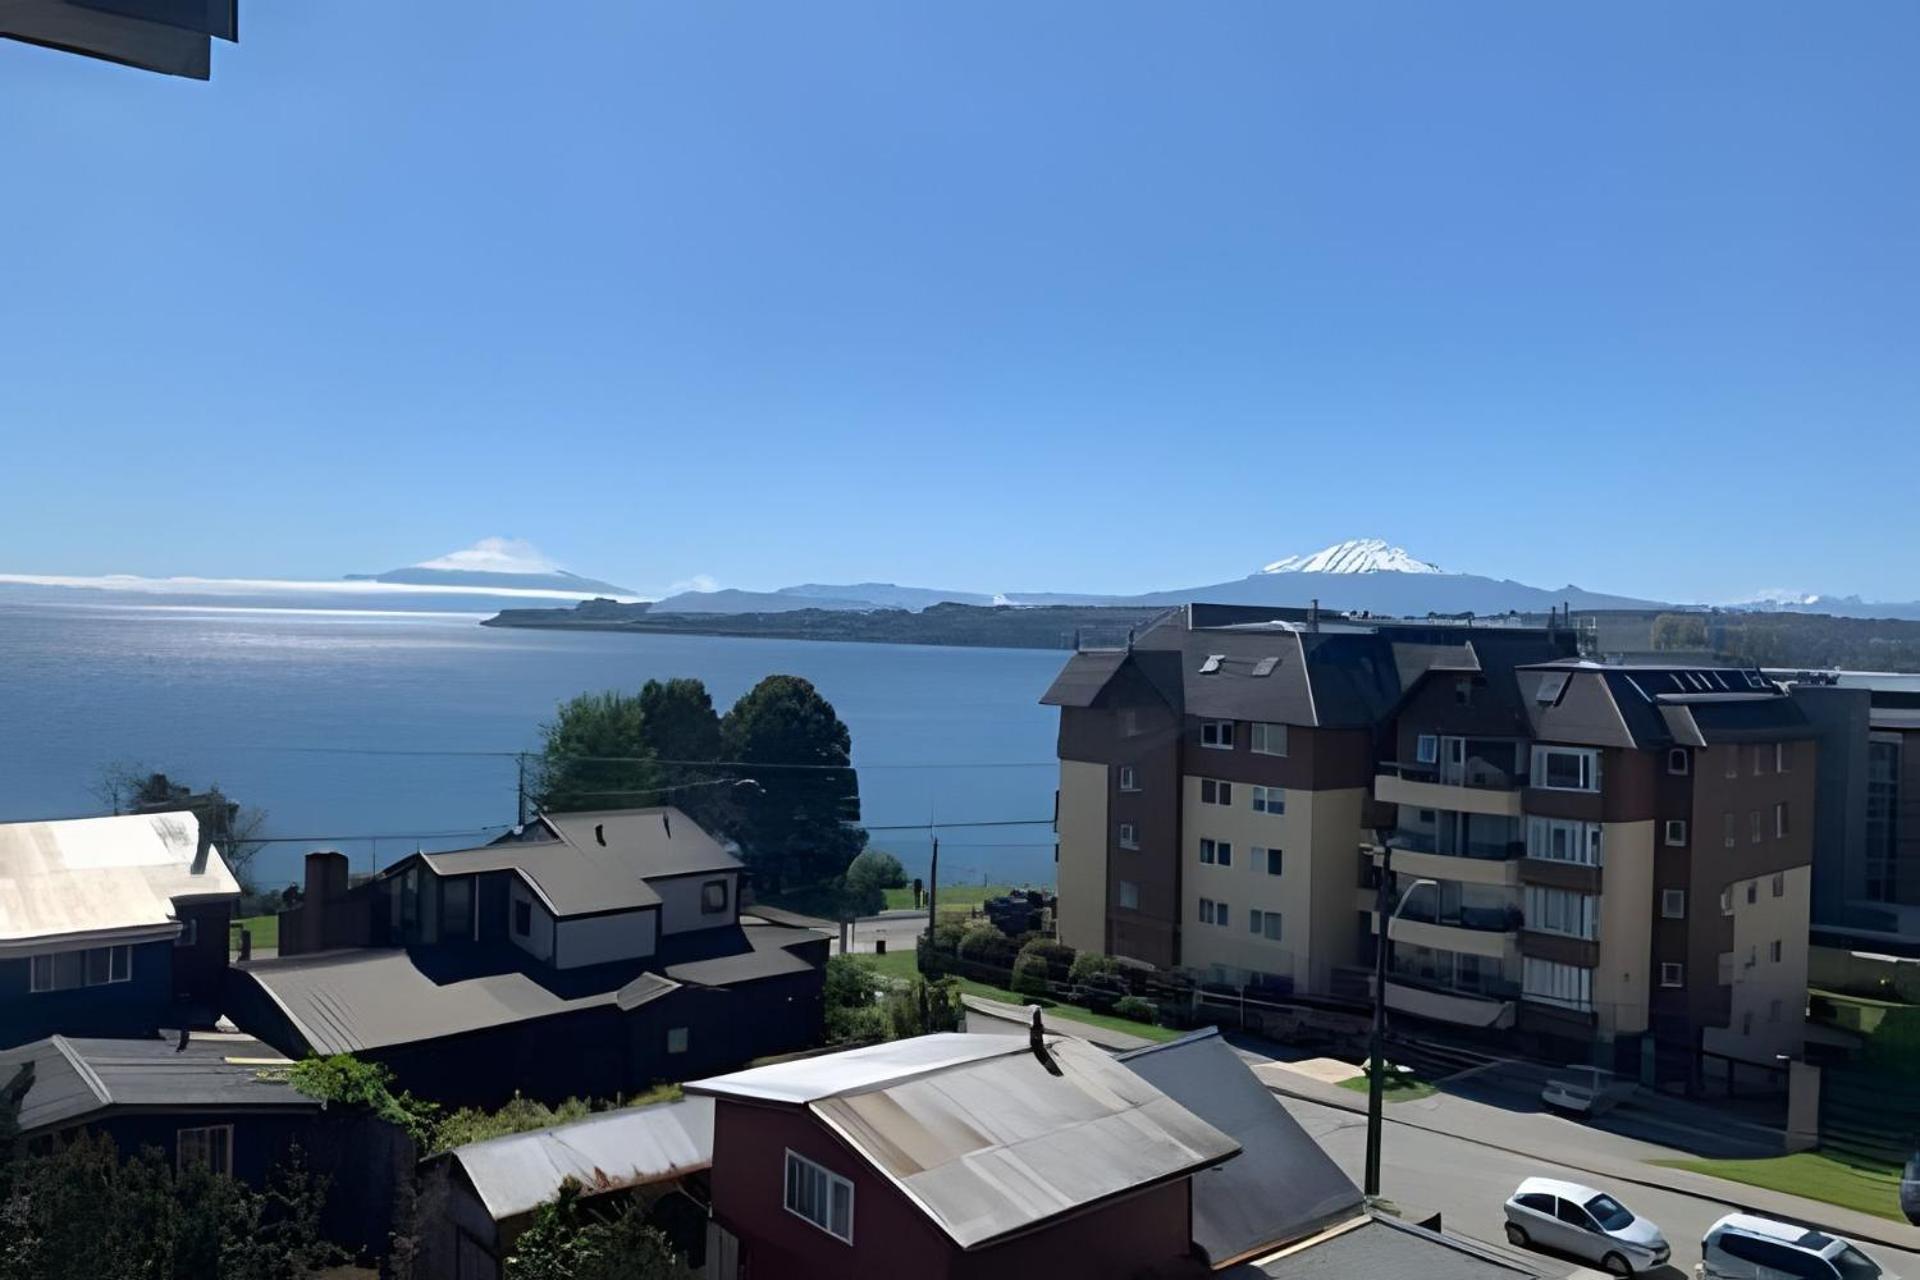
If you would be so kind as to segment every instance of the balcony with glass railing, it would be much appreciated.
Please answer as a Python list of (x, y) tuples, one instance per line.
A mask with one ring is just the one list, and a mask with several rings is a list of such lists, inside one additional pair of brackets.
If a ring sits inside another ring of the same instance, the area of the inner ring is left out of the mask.
[(1384, 763), (1376, 770), (1375, 795), (1380, 802), (1499, 815), (1518, 815), (1521, 790), (1528, 785), (1529, 744), (1517, 740), (1483, 739), (1421, 734), (1416, 738), (1415, 759)]

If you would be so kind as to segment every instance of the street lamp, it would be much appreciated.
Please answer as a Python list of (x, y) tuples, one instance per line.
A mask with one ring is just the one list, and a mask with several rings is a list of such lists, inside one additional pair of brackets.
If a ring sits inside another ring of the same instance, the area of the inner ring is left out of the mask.
[(1389, 912), (1388, 904), (1394, 888), (1391, 867), (1391, 847), (1383, 842), (1381, 846), (1380, 876), (1376, 891), (1376, 917), (1379, 921), (1379, 937), (1376, 948), (1373, 1019), (1370, 1043), (1369, 1095), (1364, 1184), (1365, 1195), (1379, 1197), (1384, 1093), (1384, 1042), (1386, 1007), (1385, 990), (1390, 957), (1392, 922), (1397, 919), (1414, 892), (1422, 887), (1436, 887), (1436, 881), (1421, 877), (1408, 885)]

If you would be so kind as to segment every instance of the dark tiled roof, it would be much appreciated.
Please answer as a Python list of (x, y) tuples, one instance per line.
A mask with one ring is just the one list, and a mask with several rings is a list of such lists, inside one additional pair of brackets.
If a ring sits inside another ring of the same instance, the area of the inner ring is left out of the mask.
[(1040, 699), (1043, 705), (1083, 708), (1091, 707), (1130, 656), (1126, 650), (1076, 652)]

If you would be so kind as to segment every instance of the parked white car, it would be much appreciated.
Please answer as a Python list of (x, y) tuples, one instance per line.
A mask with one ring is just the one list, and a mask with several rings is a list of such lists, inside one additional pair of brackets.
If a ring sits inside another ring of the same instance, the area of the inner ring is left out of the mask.
[(1550, 1079), (1542, 1092), (1542, 1100), (1549, 1108), (1589, 1116), (1603, 1115), (1634, 1095), (1636, 1086), (1632, 1081), (1620, 1079), (1613, 1072), (1593, 1066), (1572, 1065), (1565, 1068)]
[(1671, 1250), (1656, 1224), (1633, 1213), (1614, 1198), (1592, 1188), (1552, 1179), (1528, 1178), (1505, 1203), (1506, 1230), (1509, 1241), (1519, 1247), (1539, 1246), (1569, 1254), (1596, 1264), (1615, 1276), (1628, 1277), (1666, 1263)]
[(1748, 1214), (1725, 1215), (1709, 1229), (1702, 1242), (1702, 1262), (1695, 1267), (1695, 1275), (1703, 1280), (1892, 1280), (1898, 1280), (1845, 1238), (1797, 1225)]

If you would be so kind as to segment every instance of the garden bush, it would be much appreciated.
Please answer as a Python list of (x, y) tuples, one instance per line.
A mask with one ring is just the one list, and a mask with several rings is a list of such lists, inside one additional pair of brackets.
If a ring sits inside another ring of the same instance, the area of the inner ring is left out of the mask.
[(1150, 1023), (1155, 1020), (1156, 1008), (1152, 1001), (1142, 997), (1129, 995), (1116, 1002), (1113, 1012), (1118, 1016), (1135, 1021)]
[(1023, 953), (1014, 964), (1011, 986), (1013, 990), (1023, 995), (1045, 997), (1049, 992), (1049, 969), (1044, 956)]
[(961, 938), (958, 953), (961, 958), (1004, 968), (1010, 967), (1016, 951), (1013, 941), (992, 924), (982, 922), (971, 925)]
[(1044, 937), (1037, 937), (1023, 944), (1019, 954), (1021, 958), (1036, 957), (1043, 961), (1052, 979), (1062, 981), (1067, 980), (1076, 961), (1076, 950), (1069, 945)]
[(1084, 983), (1094, 977), (1104, 975), (1119, 975), (1122, 969), (1121, 964), (1113, 958), (1089, 952), (1079, 953), (1071, 962), (1069, 976), (1071, 981), (1076, 984)]

